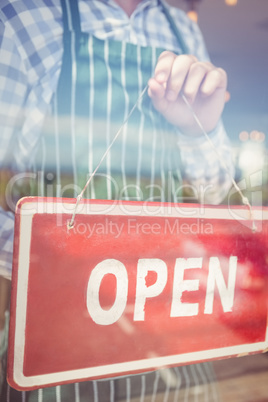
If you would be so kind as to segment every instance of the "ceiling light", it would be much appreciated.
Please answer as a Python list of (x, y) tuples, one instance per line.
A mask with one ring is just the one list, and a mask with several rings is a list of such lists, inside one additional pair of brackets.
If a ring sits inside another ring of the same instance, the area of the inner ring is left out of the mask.
[(225, 0), (226, 5), (230, 6), (234, 6), (237, 5), (238, 1), (239, 0)]
[(198, 22), (198, 15), (196, 11), (195, 10), (191, 10), (187, 12), (187, 14), (190, 19), (195, 22)]
[(231, 97), (231, 95), (229, 91), (226, 91), (225, 94), (224, 99), (225, 103), (229, 102), (229, 101)]
[(244, 142), (248, 140), (249, 138), (249, 133), (246, 131), (241, 131), (239, 135), (240, 142), (241, 141), (243, 141)]

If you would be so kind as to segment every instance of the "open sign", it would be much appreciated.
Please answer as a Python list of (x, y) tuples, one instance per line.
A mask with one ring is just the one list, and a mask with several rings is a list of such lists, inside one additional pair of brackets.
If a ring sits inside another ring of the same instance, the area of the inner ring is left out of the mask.
[[(251, 216), (247, 207), (217, 207), (186, 204), (174, 204), (84, 200), (78, 208), (73, 228), (69, 229), (68, 224), (74, 208), (75, 200), (24, 198), (17, 207), (9, 350), (8, 376), (11, 386), (20, 389), (31, 389), (61, 383), (109, 377), (196, 362), (263, 351), (268, 347), (267, 332), (268, 208), (254, 209)], [(253, 218), (256, 231), (252, 231)]]

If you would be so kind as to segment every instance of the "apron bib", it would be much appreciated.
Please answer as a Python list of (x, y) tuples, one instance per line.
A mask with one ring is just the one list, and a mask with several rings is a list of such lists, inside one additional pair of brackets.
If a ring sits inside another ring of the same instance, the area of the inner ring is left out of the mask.
[[(50, 115), (46, 118), (38, 152), (35, 159), (35, 170), (38, 178), (37, 183), (31, 183), (32, 195), (64, 197), (76, 197), (82, 190), (91, 172), (93, 172), (117, 131), (125, 120), (154, 71), (157, 60), (163, 49), (139, 46), (129, 43), (106, 40), (102, 40), (81, 31), (78, 7), (78, 0), (61, 0), (64, 26), (64, 51), (61, 72), (57, 90), (53, 98)], [(149, 97), (146, 93), (138, 104), (87, 190), (85, 198), (146, 200), (155, 201), (178, 201), (181, 186), (180, 159), (176, 130), (153, 107)], [(79, 394), (81, 400), (87, 400), (91, 394), (94, 400), (110, 401), (115, 392), (126, 395), (128, 401), (140, 386), (142, 393), (146, 386), (155, 397), (157, 388), (162, 389), (164, 383), (160, 385), (160, 370), (153, 373), (134, 377), (132, 384), (130, 377), (99, 382), (95, 381), (37, 390), (26, 394), (29, 402), (38, 400), (49, 401), (77, 400)], [(190, 375), (196, 378), (195, 366), (190, 366), (190, 373), (186, 367), (182, 367), (182, 375), (178, 369), (170, 373), (177, 376), (178, 388), (184, 384), (188, 387)], [(178, 40), (178, 46), (184, 53), (188, 53), (179, 32), (164, 3), (161, 2), (166, 16)], [(210, 370), (209, 365), (204, 363), (205, 370)], [(213, 380), (211, 373), (207, 376)]]
[[(79, 194), (121, 125), (125, 120), (154, 71), (157, 60), (163, 49), (147, 47), (111, 40), (102, 40), (81, 31), (77, 1), (62, 0), (64, 31), (64, 52), (61, 72), (57, 91), (53, 99), (52, 112), (44, 125), (41, 146), (37, 155), (35, 168), (38, 173), (38, 194), (42, 196), (75, 197)], [(154, 108), (146, 92), (138, 104), (95, 176), (85, 194), (85, 198), (138, 200), (155, 201), (178, 201), (181, 184), (179, 149), (177, 145), (176, 129), (165, 120)], [(185, 46), (175, 25), (163, 3), (164, 11), (177, 37), (179, 46), (185, 51)]]

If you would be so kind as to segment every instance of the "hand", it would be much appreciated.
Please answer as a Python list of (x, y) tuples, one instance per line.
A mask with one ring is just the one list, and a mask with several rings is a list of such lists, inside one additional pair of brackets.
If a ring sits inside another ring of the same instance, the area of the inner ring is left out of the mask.
[(184, 134), (195, 135), (200, 135), (201, 131), (194, 119), (191, 112), (180, 95), (180, 92), (184, 94), (202, 124), (207, 133), (215, 128), (224, 108), (224, 101), (227, 84), (227, 75), (223, 69), (214, 67), (210, 62), (199, 62), (195, 56), (189, 55), (180, 55), (178, 56), (171, 52), (165, 51), (159, 57), (155, 70), (155, 76), (148, 81), (149, 86), (148, 93), (156, 110), (157, 110), (171, 123), (179, 127)]

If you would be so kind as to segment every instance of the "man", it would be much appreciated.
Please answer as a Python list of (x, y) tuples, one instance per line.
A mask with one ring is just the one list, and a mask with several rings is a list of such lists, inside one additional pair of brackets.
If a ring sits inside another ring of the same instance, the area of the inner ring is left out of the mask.
[[(209, 62), (203, 40), (197, 26), (190, 21), (181, 10), (168, 7), (166, 3), (158, 0), (126, 1), (106, 0), (78, 1), (43, 0), (37, 3), (9, 1), (3, 0), (0, 11), (1, 28), (0, 79), (0, 119), (1, 133), (0, 159), (3, 168), (11, 167), (14, 172), (36, 172), (35, 194), (46, 194), (47, 180), (54, 180), (56, 196), (70, 196), (69, 189), (75, 197), (85, 182), (88, 173), (92, 172), (123, 121), (127, 118), (139, 95), (148, 82), (148, 93), (137, 104), (134, 115), (125, 124), (122, 135), (113, 147), (99, 175), (91, 186), (89, 198), (112, 198), (164, 200), (178, 200), (181, 172), (184, 180), (201, 202), (219, 203), (230, 188), (229, 176), (222, 167), (214, 151), (208, 143), (180, 94), (185, 95), (231, 172), (232, 164), (228, 141), (220, 119), (223, 108), (227, 82), (226, 73)], [(11, 274), (13, 223), (11, 214), (0, 211), (0, 236), (1, 240), (0, 261), (0, 274), (10, 278)], [(172, 194), (167, 193), (172, 186)]]

